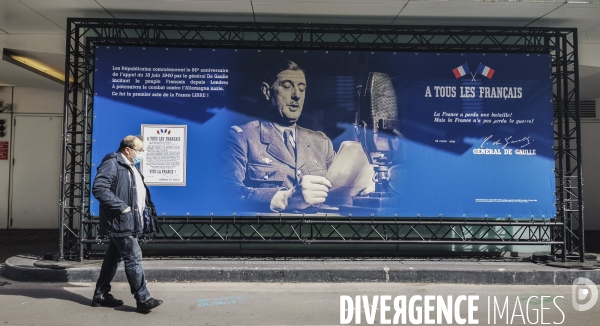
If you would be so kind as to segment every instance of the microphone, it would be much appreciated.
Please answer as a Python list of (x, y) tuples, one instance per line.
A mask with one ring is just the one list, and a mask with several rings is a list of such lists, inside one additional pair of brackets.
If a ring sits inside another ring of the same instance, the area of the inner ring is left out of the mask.
[(378, 72), (369, 72), (365, 85), (358, 88), (359, 106), (357, 111), (355, 127), (357, 128), (358, 137), (371, 164), (384, 165), (392, 165), (393, 152), (397, 150), (399, 146), (400, 128), (396, 96), (390, 77), (387, 74)]
[(365, 196), (359, 196), (353, 197), (353, 207), (362, 211), (373, 212), (383, 212), (398, 205), (398, 198), (393, 196), (390, 182), (392, 173), (394, 169), (393, 163), (394, 153), (399, 149), (401, 134), (396, 95), (390, 78), (387, 74), (378, 72), (370, 72), (364, 85), (358, 87), (358, 105), (355, 126), (359, 140), (370, 164), (374, 165), (374, 173), (375, 191)]

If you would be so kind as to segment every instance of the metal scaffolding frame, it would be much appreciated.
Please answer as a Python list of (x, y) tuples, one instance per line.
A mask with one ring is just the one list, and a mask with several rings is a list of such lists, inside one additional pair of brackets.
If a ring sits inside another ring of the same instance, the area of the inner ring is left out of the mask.
[(147, 243), (263, 243), (276, 244), (280, 243), (377, 244), (387, 243), (487, 245), (551, 245), (551, 253), (566, 259), (585, 260), (582, 191), (577, 42), (577, 29), (559, 28), (397, 26), (285, 24), (233, 23), (99, 19), (68, 19), (65, 74), (63, 149), (61, 183), (59, 260), (70, 259), (81, 260), (88, 255), (92, 245), (106, 240), (97, 237), (97, 219), (90, 215), (90, 191), (93, 102), (94, 87), (93, 83), (94, 53), (96, 45), (228, 48), (414, 52), (457, 52), (550, 54), (552, 58), (552, 76), (554, 87), (554, 137), (557, 216), (553, 219), (524, 221), (520, 220), (456, 219), (402, 217), (396, 216), (385, 219), (357, 219), (349, 217), (323, 218), (290, 216), (241, 218), (230, 217), (160, 218), (161, 234)]

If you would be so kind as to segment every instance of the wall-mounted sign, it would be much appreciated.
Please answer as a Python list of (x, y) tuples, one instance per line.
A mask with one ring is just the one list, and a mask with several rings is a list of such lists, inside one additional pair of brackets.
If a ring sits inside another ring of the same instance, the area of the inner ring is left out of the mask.
[(0, 144), (0, 160), (8, 160), (9, 154), (9, 142), (7, 141), (1, 141)]
[(141, 170), (147, 185), (176, 186), (185, 186), (186, 182), (186, 161), (187, 125), (142, 125), (142, 137), (144, 142), (146, 155), (141, 164)]

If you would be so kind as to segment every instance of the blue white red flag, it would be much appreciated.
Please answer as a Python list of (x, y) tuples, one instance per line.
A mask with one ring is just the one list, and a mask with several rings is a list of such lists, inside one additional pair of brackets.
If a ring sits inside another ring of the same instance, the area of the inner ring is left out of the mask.
[(477, 72), (478, 73), (490, 79), (491, 79), (495, 72), (495, 70), (491, 68), (480, 63)]
[(459, 78), (469, 73), (470, 73), (470, 71), (467, 65), (467, 63), (464, 64), (452, 70), (456, 78)]

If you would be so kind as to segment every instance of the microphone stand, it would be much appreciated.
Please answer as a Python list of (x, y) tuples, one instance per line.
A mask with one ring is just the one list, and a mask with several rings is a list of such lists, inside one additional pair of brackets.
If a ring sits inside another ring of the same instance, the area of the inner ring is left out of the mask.
[[(394, 197), (390, 189), (390, 180), (391, 182), (390, 171), (391, 158), (382, 152), (380, 156), (373, 158), (371, 152), (367, 150), (366, 144), (368, 131), (366, 127), (363, 124), (362, 129), (360, 142), (363, 146), (363, 148), (370, 164), (374, 164), (374, 171), (373, 180), (375, 183), (375, 191), (365, 196), (357, 196), (353, 197), (353, 202), (354, 210), (358, 211), (377, 213), (381, 212), (387, 208), (392, 208), (398, 204), (398, 198)], [(389, 146), (392, 148), (391, 139), (388, 139)], [(379, 137), (375, 132), (373, 137)], [(383, 124), (380, 119), (378, 124)]]

